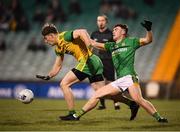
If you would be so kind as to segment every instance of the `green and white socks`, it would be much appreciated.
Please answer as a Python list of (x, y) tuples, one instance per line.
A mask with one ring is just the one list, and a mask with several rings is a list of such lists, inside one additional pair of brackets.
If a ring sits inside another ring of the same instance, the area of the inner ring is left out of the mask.
[(77, 116), (78, 118), (85, 114), (86, 112), (82, 109), (78, 111), (74, 114), (76, 118)]
[(76, 113), (76, 111), (74, 110), (69, 110), (69, 115), (72, 115)]
[(158, 112), (155, 112), (152, 116), (158, 121), (159, 120), (162, 118)]

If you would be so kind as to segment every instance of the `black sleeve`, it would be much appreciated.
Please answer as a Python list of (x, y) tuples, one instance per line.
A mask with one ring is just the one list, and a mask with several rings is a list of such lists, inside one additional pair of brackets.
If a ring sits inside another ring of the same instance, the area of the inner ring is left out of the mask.
[(90, 37), (92, 38), (90, 39), (94, 39), (94, 32), (92, 32)]

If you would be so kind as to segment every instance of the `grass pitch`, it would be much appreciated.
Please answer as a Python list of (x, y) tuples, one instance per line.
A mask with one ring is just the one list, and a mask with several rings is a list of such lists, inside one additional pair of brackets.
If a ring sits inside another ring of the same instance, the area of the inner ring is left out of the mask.
[[(114, 110), (112, 101), (106, 101), (107, 106), (107, 110), (102, 110), (100, 111), (95, 109), (83, 116), (80, 121), (59, 121), (57, 116), (67, 114), (66, 104), (64, 100), (56, 100), (36, 99), (30, 104), (23, 104), (15, 99), (0, 99), (0, 131), (9, 130), (7, 131), (17, 130), (30, 131), (28, 130), (38, 131), (43, 130), (43, 131), (47, 130), (56, 131), (54, 130), (63, 131), (122, 131), (120, 130), (127, 131), (132, 131), (137, 130), (150, 131), (154, 130), (159, 131), (159, 130), (163, 131), (172, 130), (180, 130), (180, 100), (169, 101), (161, 100), (150, 100), (156, 107), (161, 114), (168, 118), (169, 122), (170, 123), (164, 124), (157, 123), (155, 119), (150, 116), (141, 108), (140, 109), (137, 118), (133, 121), (129, 121), (130, 113), (130, 109), (125, 105), (121, 103), (121, 110)], [(79, 109), (85, 104), (86, 100), (76, 100), (76, 109)]]

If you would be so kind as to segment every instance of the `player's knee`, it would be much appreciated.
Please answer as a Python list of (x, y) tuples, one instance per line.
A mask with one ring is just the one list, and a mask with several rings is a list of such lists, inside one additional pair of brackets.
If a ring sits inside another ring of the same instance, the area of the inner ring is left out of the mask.
[(95, 93), (92, 97), (94, 99), (99, 99), (100, 98), (98, 94)]
[(142, 104), (143, 100), (143, 98), (141, 97), (137, 97), (133, 99), (136, 103), (141, 104)]
[(63, 90), (64, 89), (70, 86), (69, 85), (66, 81), (61, 81), (60, 86)]
[(64, 85), (61, 81), (60, 84), (59, 84), (61, 89), (63, 89), (63, 85)]
[(93, 88), (96, 92), (98, 89), (98, 87), (94, 86), (93, 87)]

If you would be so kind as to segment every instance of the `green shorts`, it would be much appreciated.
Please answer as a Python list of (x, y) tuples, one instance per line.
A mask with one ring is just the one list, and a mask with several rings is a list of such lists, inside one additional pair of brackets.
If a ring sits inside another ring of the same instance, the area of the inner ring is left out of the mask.
[(84, 73), (90, 75), (88, 76), (100, 75), (98, 74), (103, 74), (103, 65), (99, 57), (93, 54), (93, 55), (89, 57), (87, 61), (82, 59), (77, 65), (75, 69), (76, 69)]
[(80, 60), (76, 67), (77, 68), (72, 69), (72, 70), (79, 80), (81, 81), (85, 79), (87, 77), (89, 78), (90, 82), (102, 81), (104, 80), (103, 77), (103, 65), (99, 57), (93, 54), (92, 56), (87, 59), (89, 60), (83, 60), (85, 59)]

